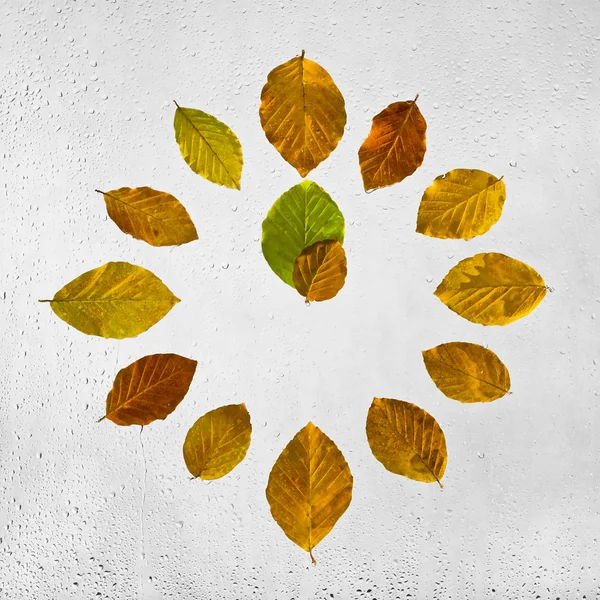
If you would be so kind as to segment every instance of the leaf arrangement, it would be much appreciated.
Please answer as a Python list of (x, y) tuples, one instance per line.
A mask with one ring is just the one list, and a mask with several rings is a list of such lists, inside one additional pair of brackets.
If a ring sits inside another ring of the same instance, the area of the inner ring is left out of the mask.
[[(343, 288), (347, 273), (344, 216), (335, 201), (318, 183), (304, 180), (280, 195), (262, 223), (262, 253), (271, 270), (309, 302), (331, 300)], [(288, 538), (310, 554), (330, 532), (352, 502), (353, 476), (341, 451), (328, 436), (310, 421), (285, 447), (270, 472), (265, 494), (273, 517)], [(272, 70), (261, 93), (260, 121), (268, 141), (303, 178), (330, 156), (342, 139), (347, 118), (342, 94), (327, 71), (301, 54)], [(85, 334), (118, 339), (138, 336), (163, 319), (179, 300), (158, 277), (143, 267), (124, 262), (111, 262), (78, 276), (46, 301), (59, 318)], [(541, 276), (529, 266), (502, 253), (479, 253), (456, 264), (437, 287), (434, 294), (452, 311), (472, 323), (504, 326), (530, 314), (544, 298), (547, 288)], [(422, 408), (407, 401), (375, 397), (366, 416), (366, 437), (373, 456), (390, 472), (420, 482), (441, 484), (448, 460), (445, 434), (435, 418)], [(503, 179), (476, 169), (455, 169), (439, 177), (425, 190), (418, 209), (416, 231), (431, 238), (468, 240), (486, 233), (500, 219), (507, 192)], [(120, 426), (146, 425), (167, 418), (188, 394), (198, 362), (175, 354), (157, 354), (143, 357), (119, 371), (106, 399), (105, 418)], [(415, 172), (425, 159), (427, 124), (416, 100), (395, 102), (374, 116), (370, 132), (357, 153), (365, 192), (396, 184)], [(510, 393), (510, 372), (494, 352), (480, 345), (460, 341), (443, 343), (422, 353), (425, 367), (436, 387), (448, 398), (464, 403), (492, 402)], [(198, 240), (196, 229), (183, 204), (173, 195), (146, 187), (124, 187), (102, 193), (108, 214), (121, 231), (153, 246), (177, 246)], [(194, 479), (212, 480), (224, 477), (243, 461), (251, 445), (252, 423), (245, 404), (220, 406), (199, 417), (190, 428), (183, 443), (183, 461)], [(228, 126), (206, 112), (176, 105), (173, 130), (182, 156), (193, 172), (218, 185), (240, 190), (243, 164), (242, 144)]]

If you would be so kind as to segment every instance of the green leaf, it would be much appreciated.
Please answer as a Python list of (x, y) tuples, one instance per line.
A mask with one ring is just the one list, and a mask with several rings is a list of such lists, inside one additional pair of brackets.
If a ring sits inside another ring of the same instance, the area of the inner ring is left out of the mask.
[(293, 272), (296, 259), (305, 248), (317, 242), (327, 240), (337, 240), (343, 245), (345, 229), (344, 217), (337, 205), (319, 185), (310, 181), (304, 181), (290, 189), (277, 199), (269, 211), (262, 225), (262, 249), (264, 257), (273, 271), (287, 284), (294, 287)]
[(177, 105), (174, 121), (175, 136), (183, 158), (194, 172), (214, 183), (239, 190), (241, 186), (241, 178), (243, 162), (241, 143), (229, 127), (211, 115), (199, 110), (191, 108), (182, 108)]
[(52, 309), (58, 317), (73, 327), (86, 334), (119, 339), (134, 337), (145, 331), (162, 319), (179, 300), (158, 277), (144, 268), (124, 262), (111, 262), (82, 274), (58, 291), (50, 302)]

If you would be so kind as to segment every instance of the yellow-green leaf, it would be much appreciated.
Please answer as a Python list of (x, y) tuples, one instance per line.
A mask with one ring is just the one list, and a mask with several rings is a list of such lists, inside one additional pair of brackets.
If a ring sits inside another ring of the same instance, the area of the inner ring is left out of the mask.
[(213, 116), (197, 109), (180, 107), (177, 105), (174, 121), (175, 136), (183, 158), (194, 172), (216, 184), (240, 190), (241, 186), (241, 177), (243, 164), (242, 149), (239, 140), (229, 127)]
[(419, 208), (417, 222), (417, 232), (433, 237), (448, 239), (469, 239), (487, 232), (500, 218), (506, 196), (506, 189), (503, 181), (484, 171), (471, 169), (456, 169), (436, 178), (431, 186), (426, 189)]
[(158, 419), (164, 419), (173, 412), (186, 395), (196, 370), (197, 361), (175, 354), (155, 354), (141, 358), (120, 371), (116, 377), (112, 388), (107, 397), (105, 418), (120, 426), (139, 425), (144, 426)]
[(499, 253), (481, 253), (461, 261), (451, 269), (437, 288), (434, 294), (447, 306), (462, 317), (474, 323), (485, 325), (507, 325), (531, 313), (543, 299), (547, 289), (543, 279), (534, 269), (522, 262)]
[(484, 402), (489, 402), (499, 399), (510, 391), (510, 378), (508, 370), (495, 353), (480, 345), (464, 342), (451, 342), (443, 344), (422, 352), (425, 365), (431, 378), (439, 390), (449, 398), (465, 403)]
[(168, 193), (155, 190), (149, 187), (132, 188), (124, 187), (107, 192), (98, 192), (103, 194), (109, 216), (123, 232), (131, 235), (135, 238), (144, 241), (153, 246), (160, 246), (181, 245), (198, 239), (197, 231), (187, 211), (177, 198)]
[(350, 504), (352, 497), (353, 478), (346, 460), (333, 441), (314, 425), (309, 422), (288, 444), (275, 463), (270, 474), (266, 492), (272, 515), (289, 539), (308, 552), (315, 563), (312, 551), (322, 539), (328, 535)]
[(396, 184), (412, 174), (422, 164), (426, 149), (426, 122), (415, 101), (397, 102), (393, 103), (373, 118), (371, 130), (359, 150), (359, 161), (365, 192)]
[(311, 245), (304, 249), (302, 253), (298, 256), (294, 265), (293, 280), (297, 291), (306, 298), (307, 303), (314, 301), (322, 301), (333, 298), (344, 285), (347, 272), (347, 264), (345, 252), (339, 241), (335, 240), (325, 240)]
[(247, 407), (243, 404), (223, 406), (208, 412), (197, 420), (187, 433), (183, 447), (183, 454), (186, 465), (191, 474), (204, 480), (212, 480), (221, 478), (234, 469), (245, 457), (250, 445), (252, 427)]
[(369, 444), (375, 458), (382, 463), (387, 470), (414, 480), (428, 483), (437, 482), (441, 485), (441, 480), (444, 474), (448, 458), (444, 433), (434, 418), (423, 409), (409, 402), (385, 398), (374, 398), (368, 413), (366, 429)]
[(267, 138), (286, 161), (291, 164), (303, 178), (331, 154), (343, 136), (346, 119), (345, 104), (342, 94), (327, 71), (318, 64), (305, 58), (303, 51), (301, 56), (292, 59), (271, 71), (261, 93), (260, 120)]
[(58, 317), (85, 334), (118, 339), (134, 337), (145, 331), (162, 319), (179, 300), (153, 273), (141, 267), (124, 262), (111, 262), (100, 267), (84, 273), (69, 283), (56, 293), (52, 300), (46, 300)]

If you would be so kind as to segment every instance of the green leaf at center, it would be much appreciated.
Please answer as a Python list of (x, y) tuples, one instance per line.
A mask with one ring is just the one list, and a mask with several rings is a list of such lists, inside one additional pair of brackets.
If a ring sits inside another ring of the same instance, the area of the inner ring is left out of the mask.
[(263, 254), (270, 267), (284, 282), (293, 287), (293, 272), (295, 260), (305, 248), (317, 242), (327, 240), (337, 240), (343, 245), (345, 226), (344, 218), (338, 206), (320, 186), (310, 181), (304, 181), (290, 189), (278, 198), (267, 214), (262, 226), (262, 248)]

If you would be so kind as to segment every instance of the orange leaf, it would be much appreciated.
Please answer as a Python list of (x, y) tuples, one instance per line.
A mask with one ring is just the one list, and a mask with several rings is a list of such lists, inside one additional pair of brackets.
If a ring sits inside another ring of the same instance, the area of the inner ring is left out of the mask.
[(305, 248), (295, 261), (293, 273), (293, 279), (296, 290), (302, 295), (306, 297), (306, 302), (321, 301), (333, 298), (344, 285), (347, 272), (347, 263), (344, 250), (339, 241), (335, 240), (327, 240), (315, 243)]
[(417, 97), (414, 101), (398, 102), (392, 104), (374, 117), (369, 135), (363, 143), (359, 151), (359, 161), (365, 192), (395, 184), (412, 174), (422, 164), (426, 148), (426, 122), (416, 103)]
[(106, 418), (118, 425), (147, 425), (157, 419), (164, 419), (172, 413), (185, 396), (192, 381), (197, 365), (197, 361), (174, 354), (156, 354), (143, 357), (118, 372), (106, 402)]

